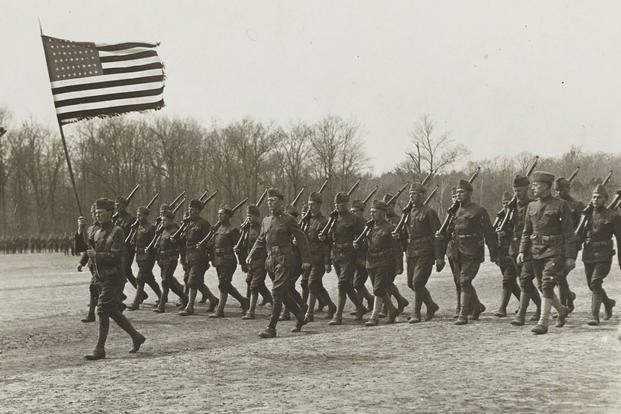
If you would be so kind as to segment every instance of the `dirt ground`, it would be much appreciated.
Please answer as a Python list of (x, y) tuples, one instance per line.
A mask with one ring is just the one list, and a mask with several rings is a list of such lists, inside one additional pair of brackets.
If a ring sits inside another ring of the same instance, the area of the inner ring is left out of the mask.
[[(519, 329), (509, 324), (510, 319), (492, 316), (498, 304), (501, 281), (497, 267), (486, 262), (474, 283), (487, 310), (478, 321), (462, 327), (452, 325), (455, 302), (454, 284), (448, 270), (433, 275), (427, 287), (441, 308), (434, 321), (412, 325), (405, 322), (410, 306), (396, 325), (367, 328), (348, 319), (344, 326), (330, 327), (322, 314), (316, 314), (316, 321), (297, 334), (288, 332), (295, 322), (279, 322), (277, 339), (261, 340), (256, 333), (266, 326), (269, 308), (260, 308), (257, 321), (241, 321), (237, 302), (229, 300), (226, 319), (208, 319), (205, 305), (198, 306), (198, 315), (180, 318), (170, 303), (165, 314), (152, 313), (152, 295), (141, 310), (126, 313), (147, 339), (139, 354), (127, 354), (131, 340), (112, 322), (105, 361), (88, 362), (82, 358), (96, 343), (97, 325), (80, 323), (86, 311), (89, 275), (75, 271), (76, 258), (55, 254), (0, 255), (0, 413), (132, 412), (142, 413), (177, 412), (314, 412), (440, 412), (463, 413), (496, 412), (551, 412), (621, 413), (621, 342), (616, 340), (618, 314), (598, 327), (586, 326), (590, 302), (581, 264), (570, 276), (570, 284), (578, 295), (577, 308), (563, 329), (551, 327), (549, 335), (533, 336), (528, 325)], [(605, 283), (610, 296), (621, 300), (620, 272), (617, 265)], [(324, 278), (332, 296), (337, 291), (334, 271)], [(398, 276), (400, 290), (410, 299), (414, 296), (405, 283), (405, 276)], [(210, 269), (206, 284), (216, 290), (217, 276)], [(237, 273), (233, 283), (244, 292), (244, 274)], [(510, 311), (517, 309), (517, 301), (512, 299)], [(130, 297), (134, 292), (129, 284), (125, 291)]]

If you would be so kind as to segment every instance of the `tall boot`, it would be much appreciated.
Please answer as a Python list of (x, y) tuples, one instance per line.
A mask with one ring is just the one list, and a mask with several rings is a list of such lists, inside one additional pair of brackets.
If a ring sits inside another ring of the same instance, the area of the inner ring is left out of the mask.
[(326, 315), (326, 319), (332, 319), (334, 315), (337, 310), (337, 306), (334, 303), (329, 295), (329, 294), (325, 288), (322, 288), (319, 295), (317, 299), (320, 304), (323, 303), (327, 306), (328, 306), (327, 314)]
[(347, 292), (347, 295), (355, 306), (356, 308), (356, 316), (354, 320), (357, 321), (363, 321), (362, 317), (367, 311), (359, 297), (353, 287), (350, 287)]
[(609, 320), (612, 316), (613, 309), (616, 305), (616, 301), (614, 299), (610, 299), (604, 289), (602, 288), (603, 297), (603, 301), (605, 313), (603, 319), (605, 320)]
[(255, 312), (258, 299), (258, 295), (259, 295), (257, 291), (251, 291), (250, 296), (250, 303), (249, 308), (245, 315), (242, 316), (242, 319), (247, 320), (255, 319)]
[(99, 329), (99, 333), (97, 343), (95, 348), (92, 354), (84, 356), (86, 360), (96, 360), (105, 358), (105, 345), (107, 338), (109, 330), (109, 319), (108, 315), (103, 315), (105, 316), (100, 316)]
[(387, 292), (384, 297), (384, 304), (386, 308), (387, 314), (387, 318), (386, 322), (387, 324), (391, 324), (396, 322), (396, 319), (399, 313), (398, 309), (392, 304), (390, 297), (390, 293)]
[(258, 293), (262, 296), (262, 300), (261, 305), (264, 306), (268, 304), (273, 304), (273, 298), (270, 291), (265, 285), (264, 282), (259, 288)]
[(476, 290), (473, 285), (470, 287), (471, 291), (471, 296), (472, 306), (474, 307), (471, 307), (472, 313), (472, 320), (476, 320), (475, 321), (479, 319), (480, 314), (484, 312), (486, 308), (480, 301), (477, 294)]
[(523, 326), (525, 323), (525, 317), (527, 309), (529, 304), (530, 298), (528, 292), (522, 289), (520, 297), (520, 306), (517, 314), (514, 319), (511, 323), (511, 325), (518, 326)]
[(310, 294), (309, 288), (308, 286), (308, 282), (307, 280), (306, 287), (303, 283), (302, 286), (302, 300), (304, 303), (308, 303), (309, 294)]
[(461, 311), (461, 290), (462, 289), (458, 288), (456, 290), (456, 296), (457, 300), (456, 309), (454, 317), (456, 319), (458, 318)]
[(397, 314), (401, 314), (405, 308), (409, 305), (409, 302), (401, 295), (399, 290), (393, 282), (390, 288), (390, 293), (394, 296), (397, 301), (398, 308), (397, 309)]
[(131, 311), (139, 309), (139, 307), (141, 302), (141, 298), (144, 291), (144, 282), (138, 282), (138, 285), (137, 285), (135, 297), (131, 305), (127, 306), (127, 310)]
[(534, 334), (539, 335), (548, 333), (548, 326), (552, 305), (552, 301), (550, 298), (542, 297), (542, 306), (541, 315), (537, 325), (531, 330)]
[(209, 306), (207, 310), (207, 312), (213, 312), (216, 308), (218, 305), (219, 300), (204, 283), (200, 288), (200, 292), (201, 292), (203, 298), (205, 298), (209, 299)]
[(219, 291), (221, 292), (220, 293), (219, 304), (214, 314), (209, 315), (210, 318), (223, 318), (224, 316), (224, 310), (228, 297), (228, 293), (225, 288)]
[(370, 318), (365, 324), (367, 326), (377, 326), (379, 322), (379, 314), (381, 311), (383, 307), (383, 298), (381, 297), (375, 297), (373, 310), (372, 314)]
[(250, 284), (250, 282), (248, 282), (246, 286), (246, 293), (245, 297), (249, 300), (251, 299), (251, 293), (252, 295)]
[(418, 323), (422, 321), (421, 314), (421, 310), (423, 302), (423, 298), (424, 294), (421, 288), (419, 288), (414, 290), (414, 311), (411, 316), (408, 320), (409, 323)]
[(498, 310), (494, 313), (494, 316), (499, 317), (506, 317), (507, 313), (506, 309), (512, 294), (511, 290), (507, 287), (503, 286), (502, 290), (501, 299), (500, 305)]
[(179, 312), (179, 315), (184, 316), (193, 315), (194, 313), (194, 305), (197, 293), (197, 289), (194, 288), (190, 288), (189, 293), (188, 301), (186, 306), (183, 310)]
[(558, 297), (554, 293), (553, 296), (550, 300), (551, 305), (556, 309), (558, 313), (558, 317), (556, 327), (563, 327), (565, 324), (566, 318), (569, 313), (569, 307), (562, 305)]
[(370, 294), (365, 285), (361, 285), (357, 290), (359, 294), (361, 301), (365, 299), (367, 303), (367, 307), (370, 311), (375, 308), (374, 307), (374, 296)]
[(126, 317), (121, 313), (116, 311), (111, 313), (110, 317), (116, 322), (118, 326), (122, 328), (125, 332), (129, 334), (133, 342), (133, 346), (129, 353), (137, 353), (141, 345), (145, 342), (146, 338), (137, 331)]
[(521, 290), (516, 280), (514, 279), (513, 278), (509, 287), (514, 297), (519, 301), (521, 297)]
[(98, 299), (98, 298), (92, 295), (90, 296), (89, 305), (89, 310), (87, 315), (84, 319), (80, 320), (85, 323), (93, 322), (96, 320), (95, 317), (95, 310)]
[(533, 302), (536, 306), (536, 310), (529, 320), (535, 322), (539, 320), (541, 313), (541, 296), (539, 293), (538, 289), (533, 286), (529, 293), (529, 297)]
[(309, 294), (307, 311), (305, 317), (306, 322), (313, 322), (314, 320), (314, 308), (316, 301), (316, 295), (314, 291), (310, 291)]
[(243, 297), (240, 293), (230, 282), (226, 288), (227, 293), (231, 295), (234, 298), (240, 303), (242, 309), (241, 314), (245, 314), (249, 307), (249, 301), (248, 297)]
[(162, 299), (162, 293), (159, 284), (153, 279), (148, 282), (147, 283), (151, 289), (155, 292), (158, 298), (157, 301), (158, 304), (161, 299)]
[(161, 296), (155, 309), (153, 309), (153, 312), (160, 313), (164, 313), (165, 311), (165, 306), (167, 302), (163, 299), (168, 296), (169, 289), (170, 289), (167, 282), (163, 281), (162, 283), (163, 287), (162, 296)]
[(188, 296), (184, 292), (184, 290), (180, 283), (178, 282), (176, 278), (172, 278), (170, 284), (170, 290), (172, 290), (180, 299), (181, 304), (184, 308), (187, 304), (188, 300)]
[(468, 323), (468, 318), (469, 308), (471, 304), (471, 295), (469, 289), (462, 289), (461, 292), (460, 302), (461, 306), (459, 315), (456, 322), (453, 323), (456, 325), (464, 325)]
[(423, 288), (423, 303), (425, 304), (427, 312), (426, 314), (425, 321), (429, 321), (432, 320), (435, 315), (435, 314), (439, 309), (439, 305), (433, 301), (433, 300), (427, 288)]
[(598, 326), (600, 322), (599, 315), (601, 305), (603, 300), (603, 296), (599, 293), (593, 292), (592, 295), (592, 307), (591, 311), (592, 311), (591, 319), (587, 323), (588, 325), (593, 326)]
[(339, 292), (338, 300), (337, 305), (337, 309), (335, 314), (331, 321), (330, 320), (329, 325), (341, 325), (342, 323), (343, 310), (344, 310), (346, 300), (347, 296), (346, 292)]
[(272, 338), (276, 336), (276, 328), (279, 316), (282, 310), (282, 299), (278, 299), (274, 296), (274, 302), (270, 319), (268, 327), (262, 331), (258, 333), (261, 338)]

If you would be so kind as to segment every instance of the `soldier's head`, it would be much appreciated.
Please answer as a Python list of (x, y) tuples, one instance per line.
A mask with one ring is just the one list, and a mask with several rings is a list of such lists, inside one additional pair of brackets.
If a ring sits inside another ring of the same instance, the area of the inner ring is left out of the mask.
[(144, 223), (148, 221), (148, 217), (150, 213), (150, 210), (146, 207), (142, 206), (137, 209), (137, 219), (138, 219), (140, 223)]
[(378, 222), (382, 222), (386, 220), (387, 211), (388, 207), (385, 201), (381, 200), (374, 200), (370, 210), (371, 218)]
[(472, 184), (468, 181), (464, 180), (460, 180), (456, 188), (456, 198), (460, 203), (469, 202), (471, 199), (473, 188)]
[(609, 195), (606, 189), (602, 184), (598, 184), (593, 191), (591, 200), (595, 208), (601, 208), (605, 206), (609, 198)]
[(92, 220), (95, 223), (97, 223), (96, 214), (95, 216), (96, 208), (96, 203), (92, 203), (90, 208), (90, 212)]
[(196, 199), (192, 199), (189, 204), (188, 214), (189, 214), (190, 219), (194, 220), (199, 218), (202, 210), (203, 210), (204, 206), (204, 205), (200, 200)]
[(268, 208), (271, 214), (279, 213), (283, 211), (284, 201), (284, 197), (282, 193), (274, 188), (269, 188), (267, 194), (267, 200)]
[(351, 213), (360, 217), (363, 217), (365, 207), (361, 200), (352, 200), (350, 211)]
[(128, 204), (128, 200), (124, 197), (120, 196), (118, 196), (115, 201), (114, 204), (115, 211), (119, 212), (123, 211), (127, 208)]
[(422, 204), (424, 201), (426, 190), (425, 188), (422, 184), (418, 183), (412, 183), (414, 184), (410, 185), (409, 194), (410, 200), (416, 205)]
[(501, 202), (503, 207), (506, 207), (509, 202), (510, 202), (512, 197), (510, 193), (508, 191), (504, 191), (502, 195), (502, 197)]
[(513, 192), (516, 197), (520, 200), (525, 200), (528, 196), (528, 190), (530, 183), (529, 178), (525, 176), (519, 174), (514, 177), (513, 184)]
[(344, 213), (348, 211), (349, 196), (345, 193), (341, 192), (339, 192), (335, 195), (335, 199), (334, 202), (336, 210), (340, 213)]
[(451, 190), (451, 200), (452, 202), (456, 202), (457, 200), (457, 187), (452, 187)]
[(308, 203), (308, 208), (309, 208), (312, 215), (315, 215), (319, 213), (321, 208), (322, 201), (322, 197), (320, 193), (316, 192), (312, 192), (309, 196)]
[(531, 187), (533, 194), (536, 198), (543, 198), (551, 196), (551, 191), (554, 180), (554, 175), (551, 173), (543, 171), (535, 171), (532, 175), (532, 182)]
[(563, 177), (558, 177), (554, 182), (554, 189), (556, 196), (562, 199), (566, 199), (569, 198), (570, 194), (570, 188), (571, 186), (570, 181)]
[(163, 216), (163, 212), (167, 211), (171, 211), (171, 209), (170, 205), (166, 203), (162, 203), (159, 208), (160, 217), (161, 216)]
[(227, 206), (221, 206), (218, 210), (217, 215), (218, 213), (218, 220), (223, 224), (228, 224), (232, 215), (232, 210)]
[(249, 221), (254, 224), (258, 223), (260, 220), (260, 211), (259, 209), (256, 205), (252, 204), (247, 206), (246, 211), (246, 216)]
[(112, 214), (115, 208), (115, 203), (111, 200), (107, 198), (98, 198), (95, 203), (96, 204), (95, 215), (97, 222), (103, 225), (110, 223), (111, 221)]
[(161, 222), (163, 227), (168, 227), (174, 224), (174, 220), (175, 216), (170, 210), (164, 210), (161, 214)]

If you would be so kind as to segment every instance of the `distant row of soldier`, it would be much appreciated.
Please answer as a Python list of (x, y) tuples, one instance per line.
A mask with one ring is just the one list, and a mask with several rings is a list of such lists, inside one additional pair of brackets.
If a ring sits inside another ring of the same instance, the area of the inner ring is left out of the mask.
[[(326, 217), (320, 212), (323, 201), (321, 190), (310, 194), (306, 209), (300, 218), (293, 204), (285, 204), (283, 194), (272, 188), (246, 210), (246, 218), (239, 229), (231, 225), (231, 218), (246, 200), (232, 208), (220, 206), (216, 224), (212, 225), (200, 215), (207, 201), (203, 197), (190, 201), (180, 224), (175, 223), (175, 214), (183, 203), (180, 196), (171, 203), (161, 205), (155, 224), (150, 221), (150, 206), (138, 207), (136, 219), (127, 210), (128, 200), (121, 197), (115, 201), (100, 199), (92, 206), (93, 224), (87, 228), (85, 219), (80, 217), (76, 241), (79, 250), (84, 252), (79, 269), (87, 264), (92, 273), (90, 310), (84, 322), (95, 321), (95, 306), (101, 321), (99, 341), (90, 359), (105, 358), (104, 348), (110, 317), (131, 335), (135, 353), (145, 340), (122, 314), (123, 287), (126, 280), (136, 287), (136, 295), (126, 309), (137, 310), (146, 297), (145, 286), (149, 286), (158, 298), (154, 312), (164, 312), (170, 289), (180, 298), (180, 316), (193, 315), (198, 291), (209, 301), (213, 319), (225, 317), (224, 308), (230, 295), (240, 303), (243, 319), (254, 319), (259, 296), (273, 305), (268, 327), (258, 334), (263, 338), (275, 338), (277, 322), (295, 316), (296, 324), (292, 331), (299, 332), (305, 324), (314, 322), (315, 305), (326, 307), (330, 325), (342, 325), (347, 298), (355, 305), (354, 320), (361, 321), (366, 313), (372, 313), (364, 325), (375, 326), (384, 316), (387, 323), (393, 323), (409, 304), (394, 283), (396, 276), (403, 273), (404, 252), (408, 286), (414, 291), (414, 304), (408, 320), (412, 324), (431, 320), (439, 308), (426, 286), (434, 266), (441, 272), (447, 257), (454, 278), (457, 300), (455, 325), (463, 325), (478, 318), (485, 309), (473, 284), (488, 247), (490, 260), (498, 265), (502, 273), (502, 292), (497, 317), (505, 317), (511, 294), (520, 300), (520, 307), (511, 324), (524, 326), (529, 301), (537, 307), (531, 320), (537, 322), (532, 331), (536, 334), (547, 334), (552, 307), (557, 311), (557, 327), (562, 327), (572, 309), (575, 296), (568, 286), (567, 275), (575, 266), (578, 250), (582, 248), (587, 282), (592, 292), (592, 317), (588, 325), (598, 325), (602, 303), (608, 320), (616, 301), (609, 298), (603, 288), (603, 282), (610, 270), (614, 254), (612, 237), (621, 240), (621, 218), (615, 211), (616, 205), (607, 206), (608, 192), (603, 184), (595, 188), (588, 208), (569, 196), (570, 181), (542, 171), (532, 172), (534, 165), (527, 174), (515, 176), (512, 194), (503, 195), (503, 208), (493, 224), (486, 209), (472, 202), (474, 174), (468, 181), (462, 179), (453, 190), (453, 202), (442, 224), (436, 212), (427, 205), (431, 197), (423, 183), (410, 185), (410, 199), (399, 218), (393, 211), (394, 202), (405, 186), (396, 195), (373, 201), (369, 220), (364, 219), (365, 200), (350, 202), (351, 191), (336, 194), (333, 211)], [(338, 294), (335, 304), (323, 284), (323, 278), (333, 267), (338, 278)], [(217, 271), (219, 296), (215, 297), (205, 283), (205, 273), (212, 264)], [(238, 264), (246, 275), (247, 291), (244, 297), (231, 283)], [(173, 276), (179, 260), (184, 270), (184, 286)], [(266, 194), (269, 215), (261, 220), (259, 206)], [(152, 273), (156, 263), (160, 269), (161, 289)], [(130, 268), (135, 256), (139, 271), (135, 278)], [(265, 285), (267, 275), (273, 283), (271, 293)], [(300, 280), (301, 294), (295, 287)], [(529, 187), (535, 199), (529, 199)]]
[(63, 253), (66, 255), (75, 255), (74, 240), (73, 236), (67, 233), (62, 234), (49, 234), (48, 236), (14, 237), (6, 236), (0, 237), (0, 254), (13, 254), (36, 253)]

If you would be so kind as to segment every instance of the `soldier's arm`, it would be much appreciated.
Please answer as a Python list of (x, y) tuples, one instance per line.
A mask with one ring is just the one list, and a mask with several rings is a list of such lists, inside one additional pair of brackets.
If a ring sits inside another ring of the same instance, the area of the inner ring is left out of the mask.
[(480, 221), (486, 245), (487, 245), (492, 260), (497, 257), (499, 250), (496, 234), (493, 227), (488, 213), (485, 208), (481, 207), (480, 214)]
[(297, 222), (293, 217), (289, 217), (287, 221), (287, 226), (290, 233), (294, 237), (295, 237), (302, 261), (302, 263), (310, 263), (311, 260), (309, 243), (306, 235), (300, 227)]
[(519, 254), (525, 254), (529, 250), (531, 245), (531, 241), (530, 237), (532, 233), (532, 224), (530, 220), (530, 216), (529, 211), (531, 209), (532, 203), (526, 208), (524, 220), (524, 226), (521, 237), (519, 249)]
[(403, 271), (403, 252), (401, 243), (398, 239), (391, 238), (392, 248), (393, 254), (395, 261), (395, 267), (396, 273), (401, 274)]
[(266, 250), (266, 221), (269, 218), (265, 218), (262, 223), (260, 232), (258, 236), (250, 250), (247, 256), (248, 260), (252, 259), (261, 252)]
[(88, 256), (86, 252), (82, 252), (81, 255), (79, 262), (80, 267), (81, 266), (85, 266), (88, 262)]
[(568, 259), (576, 259), (577, 255), (577, 244), (575, 239), (574, 230), (573, 220), (571, 214), (569, 206), (564, 200), (561, 204), (560, 212), (561, 218), (561, 223), (563, 238), (565, 258)]
[[(439, 218), (435, 210), (429, 209), (428, 219), (432, 234), (434, 236), (439, 229), (441, 225)], [(444, 257), (442, 245), (436, 241), (434, 243), (435, 258), (440, 259)]]
[[(331, 254), (331, 244), (326, 238), (326, 240), (322, 242), (323, 248), (324, 257), (326, 261), (326, 263), (329, 263)], [(316, 231), (318, 232), (322, 230), (328, 222), (327, 218), (324, 218), (324, 220), (320, 221), (320, 228)]]
[(120, 227), (116, 227), (112, 230), (112, 234), (108, 237), (112, 237), (112, 243), (108, 251), (96, 252), (96, 257), (97, 263), (108, 265), (119, 263), (121, 258), (121, 253), (123, 249), (124, 245), (124, 241), (123, 232)]

